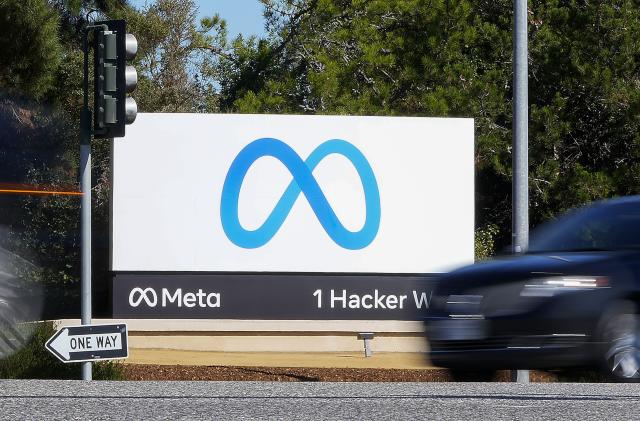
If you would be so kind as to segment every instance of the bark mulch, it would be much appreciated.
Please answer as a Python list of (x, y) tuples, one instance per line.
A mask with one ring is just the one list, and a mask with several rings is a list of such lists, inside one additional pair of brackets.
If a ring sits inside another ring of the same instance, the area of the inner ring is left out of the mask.
[[(382, 369), (360, 368), (285, 368), (263, 367), (213, 366), (156, 365), (146, 364), (124, 364), (124, 374), (126, 380), (187, 380), (228, 381), (275, 381), (292, 382), (301, 381), (316, 382), (320, 381), (341, 382), (445, 382), (453, 380), (446, 369)], [(540, 371), (531, 371), (531, 382), (550, 382), (557, 381), (557, 376), (551, 373)], [(509, 381), (509, 371), (498, 371), (492, 381)]]

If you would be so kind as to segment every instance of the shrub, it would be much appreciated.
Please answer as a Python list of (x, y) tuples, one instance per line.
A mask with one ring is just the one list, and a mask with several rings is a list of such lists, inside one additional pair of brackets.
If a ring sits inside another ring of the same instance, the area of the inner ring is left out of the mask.
[(474, 241), (475, 245), (475, 260), (478, 261), (486, 259), (492, 256), (495, 252), (495, 239), (499, 232), (498, 225), (490, 224), (484, 227), (476, 229)]

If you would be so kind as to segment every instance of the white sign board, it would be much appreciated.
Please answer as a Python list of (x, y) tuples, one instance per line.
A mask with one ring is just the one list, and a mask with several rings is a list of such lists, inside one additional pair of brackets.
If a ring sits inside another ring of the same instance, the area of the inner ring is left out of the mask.
[(437, 118), (192, 114), (141, 114), (127, 130), (127, 137), (113, 140), (112, 271), (390, 273), (436, 273), (473, 261), (474, 241), (474, 128), (472, 119), (443, 119)]
[(116, 324), (114, 325), (85, 325), (64, 327), (55, 333), (45, 344), (45, 348), (64, 363), (73, 362), (92, 361), (110, 359), (120, 359), (128, 357), (128, 337), (126, 324)]

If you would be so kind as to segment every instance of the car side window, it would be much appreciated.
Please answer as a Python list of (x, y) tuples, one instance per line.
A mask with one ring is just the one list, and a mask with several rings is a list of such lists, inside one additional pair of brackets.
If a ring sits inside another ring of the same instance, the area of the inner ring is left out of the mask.
[(594, 215), (594, 218), (586, 219), (585, 222), (576, 233), (576, 248), (603, 250), (634, 248), (640, 246), (640, 210), (637, 205), (631, 204), (620, 204), (612, 206), (599, 214)]
[(530, 250), (534, 252), (549, 251), (579, 251), (629, 249), (640, 248), (640, 207), (637, 202), (612, 204), (587, 208), (566, 215), (545, 225), (533, 233)]

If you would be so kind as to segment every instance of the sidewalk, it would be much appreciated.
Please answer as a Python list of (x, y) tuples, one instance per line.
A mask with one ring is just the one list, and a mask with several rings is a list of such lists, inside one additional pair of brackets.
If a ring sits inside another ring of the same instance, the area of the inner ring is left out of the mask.
[(124, 361), (129, 364), (149, 364), (172, 365), (203, 366), (287, 367), (342, 368), (377, 368), (400, 369), (432, 369), (425, 355), (420, 353), (392, 353), (374, 352), (373, 356), (366, 358), (363, 352), (353, 353), (292, 353), (270, 352), (237, 352), (229, 353), (221, 352), (191, 351), (160, 349), (142, 349), (131, 348), (129, 358)]

